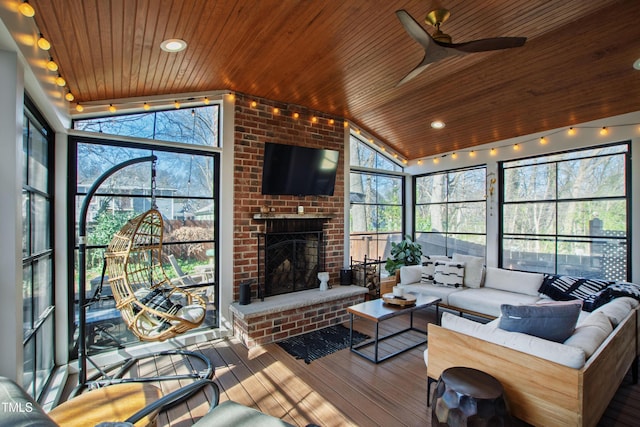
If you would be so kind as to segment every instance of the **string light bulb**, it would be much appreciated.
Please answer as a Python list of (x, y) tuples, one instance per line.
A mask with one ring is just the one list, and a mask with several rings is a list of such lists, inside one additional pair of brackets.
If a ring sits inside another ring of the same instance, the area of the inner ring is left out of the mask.
[(116, 108), (113, 104), (109, 104), (108, 110), (112, 113), (116, 112)]
[(473, 158), (474, 157), (476, 156), (476, 152), (473, 150), (469, 152), (469, 156)]
[(50, 55), (48, 62), (46, 64), (46, 68), (51, 71), (54, 72), (58, 71), (58, 67), (59, 68), (57, 64)]
[(149, 111), (151, 107), (150, 106), (146, 101), (143, 105), (143, 109), (146, 111)]
[(419, 159), (417, 162), (418, 165), (422, 165), (423, 162), (422, 159)]
[(455, 151), (454, 154), (453, 152), (451, 156), (452, 158), (453, 159), (457, 159), (458, 155)]
[(51, 45), (49, 41), (40, 33), (39, 38), (37, 42), (38, 47), (43, 50), (48, 51), (51, 47)]
[(297, 120), (299, 117), (300, 116), (298, 112), (294, 112), (293, 114), (293, 118)]
[(543, 136), (542, 138), (541, 136), (539, 141), (541, 145), (544, 145), (548, 143), (547, 139)]
[(497, 153), (497, 151), (495, 147), (490, 149), (490, 154), (491, 156), (495, 156)]
[(608, 134), (608, 128), (606, 127), (602, 127), (602, 128), (599, 133), (600, 133), (600, 135), (604, 136)]
[(179, 101), (177, 100), (175, 101), (174, 102), (174, 106), (176, 109), (180, 109), (181, 105)]
[(435, 157), (434, 159), (433, 157), (433, 162), (434, 164), (438, 164), (440, 160), (438, 159), (440, 158)]
[(329, 119), (328, 123), (330, 124), (328, 125), (334, 125), (335, 121), (334, 119)]
[(255, 100), (253, 102), (252, 100), (250, 104), (251, 108), (255, 108), (257, 107), (257, 103)]
[(59, 74), (58, 75), (55, 80), (56, 85), (61, 86), (59, 87), (64, 87), (66, 84), (66, 82), (64, 78)]
[(77, 112), (80, 112), (84, 111), (84, 107), (79, 103), (78, 103), (75, 108)]
[[(210, 101), (208, 97), (204, 97), (203, 101), (205, 105), (209, 105)], [(231, 98), (232, 96), (230, 93), (229, 97)]]
[(518, 151), (520, 147), (519, 148), (519, 144), (514, 144), (513, 147), (514, 150), (517, 151)]
[(272, 111), (274, 115), (278, 115), (280, 112), (279, 108), (275, 107), (274, 107)]
[(349, 126), (349, 122), (345, 120), (343, 124), (344, 128), (350, 127)]
[(316, 116), (312, 116), (311, 118), (311, 122), (315, 124), (316, 123), (318, 123), (318, 118)]
[(35, 11), (33, 7), (29, 4), (28, 0), (24, 0), (18, 7), (18, 10), (26, 17), (32, 17), (35, 15)]
[(575, 128), (571, 127), (570, 127), (567, 132), (568, 135), (571, 136), (575, 135), (576, 131)]
[(67, 91), (66, 95), (65, 93), (65, 98), (68, 102), (72, 102), (75, 98), (71, 91)]

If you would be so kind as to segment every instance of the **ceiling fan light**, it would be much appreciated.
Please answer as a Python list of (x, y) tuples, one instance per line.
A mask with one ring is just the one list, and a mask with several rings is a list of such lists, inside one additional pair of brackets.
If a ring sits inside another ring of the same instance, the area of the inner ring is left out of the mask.
[(431, 127), (434, 129), (441, 129), (445, 127), (445, 123), (443, 121), (437, 120), (432, 122), (431, 123)]

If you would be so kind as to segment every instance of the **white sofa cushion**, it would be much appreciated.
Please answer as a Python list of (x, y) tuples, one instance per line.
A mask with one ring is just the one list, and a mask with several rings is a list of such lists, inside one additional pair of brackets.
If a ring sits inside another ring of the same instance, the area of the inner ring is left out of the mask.
[(464, 263), (441, 261), (435, 261), (435, 266), (433, 284), (437, 286), (444, 286), (448, 287), (459, 288), (463, 286), (465, 266)]
[(592, 314), (597, 312), (601, 312), (607, 316), (613, 328), (615, 328), (629, 313), (632, 309), (638, 307), (639, 303), (636, 299), (629, 297), (619, 297), (605, 304), (594, 310)]
[(583, 367), (585, 363), (585, 352), (580, 348), (550, 341), (516, 332), (510, 332), (506, 331), (476, 322), (446, 312), (443, 313), (441, 321), (442, 327), (522, 352), (572, 368), (579, 369)]
[(417, 284), (404, 285), (405, 292), (418, 295), (419, 294), (430, 296), (434, 296), (440, 298), (442, 304), (448, 304), (449, 296), (453, 293), (460, 292), (466, 288), (458, 288), (438, 286), (430, 284), (425, 284), (419, 283)]
[(464, 288), (463, 292), (450, 293), (447, 304), (461, 309), (484, 314), (490, 316), (497, 317), (501, 315), (501, 304), (533, 304), (540, 299), (538, 296), (533, 296), (484, 287), (477, 289)]
[(544, 279), (544, 275), (540, 273), (533, 273), (516, 271), (492, 267), (486, 267), (486, 273), (484, 287), (523, 294), (533, 296), (539, 296), (539, 289)]
[(451, 261), (465, 263), (464, 281), (463, 283), (465, 287), (474, 288), (480, 288), (482, 285), (484, 277), (484, 258), (482, 257), (454, 253)]
[(611, 323), (607, 317), (603, 312), (593, 312), (579, 325), (576, 327), (574, 332), (563, 344), (573, 346), (583, 350), (587, 359), (588, 359), (609, 335), (613, 330)]
[(419, 283), (421, 280), (421, 276), (423, 267), (420, 265), (411, 265), (409, 266), (401, 266), (400, 271), (400, 284), (404, 285), (411, 284)]

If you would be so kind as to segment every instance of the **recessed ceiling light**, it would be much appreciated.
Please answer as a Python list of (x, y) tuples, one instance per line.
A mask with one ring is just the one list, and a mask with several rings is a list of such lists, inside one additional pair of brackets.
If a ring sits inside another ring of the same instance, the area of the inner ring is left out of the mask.
[(635, 60), (633, 64), (633, 68), (637, 70), (640, 70), (640, 58), (639, 58)]
[(431, 122), (431, 127), (435, 129), (441, 129), (445, 127), (445, 123), (439, 120), (438, 120)]
[(187, 43), (183, 40), (179, 39), (168, 39), (161, 42), (160, 46), (163, 51), (170, 52), (178, 52), (183, 50), (187, 47)]

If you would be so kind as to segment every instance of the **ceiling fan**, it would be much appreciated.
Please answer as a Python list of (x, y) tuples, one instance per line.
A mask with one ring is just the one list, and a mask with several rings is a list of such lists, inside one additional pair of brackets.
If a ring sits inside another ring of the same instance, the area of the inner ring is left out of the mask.
[(425, 51), (424, 59), (399, 82), (398, 86), (403, 84), (415, 77), (431, 64), (448, 57), (462, 55), (470, 53), (505, 49), (523, 46), (526, 41), (526, 37), (502, 37), (482, 39), (461, 43), (452, 43), (451, 37), (440, 30), (440, 25), (449, 18), (450, 12), (445, 9), (437, 9), (430, 12), (425, 19), (426, 23), (436, 28), (432, 36), (405, 10), (396, 10), (396, 15), (410, 36), (420, 44)]

